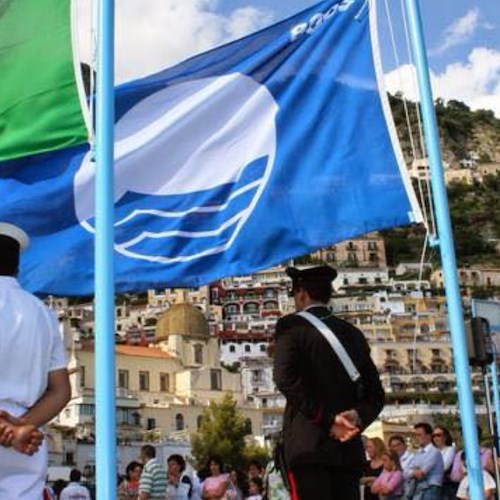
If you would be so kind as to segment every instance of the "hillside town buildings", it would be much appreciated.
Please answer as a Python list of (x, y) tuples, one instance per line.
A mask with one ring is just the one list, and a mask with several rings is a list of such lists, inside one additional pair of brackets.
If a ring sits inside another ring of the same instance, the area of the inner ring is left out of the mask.
[[(281, 427), (285, 399), (277, 390), (273, 380), (272, 359), (267, 355), (276, 321), (283, 315), (293, 311), (293, 301), (289, 294), (290, 282), (282, 265), (249, 276), (228, 278), (198, 289), (165, 289), (118, 297), (116, 308), (116, 387), (117, 427), (120, 469), (141, 442), (152, 441), (165, 450), (182, 449), (184, 454), (189, 454), (191, 434), (199, 428), (204, 410), (230, 393), (238, 408), (248, 421), (254, 435), (262, 437)], [(296, 262), (297, 266), (326, 262), (337, 268), (338, 272), (330, 305), (332, 312), (357, 326), (367, 337), (387, 395), (388, 402), (381, 419), (406, 422), (409, 414), (430, 415), (437, 412), (456, 413), (456, 386), (444, 296), (435, 293), (442, 287), (442, 274), (436, 269), (429, 280), (418, 279), (423, 270), (418, 264), (407, 263), (390, 270), (387, 264), (383, 237), (377, 234), (370, 234), (315, 252), (306, 263)], [(52, 298), (48, 301), (58, 312), (68, 354), (72, 393), (71, 401), (50, 427), (49, 442), (51, 463), (57, 465), (78, 465), (82, 470), (93, 471), (92, 451), (95, 438), (94, 321), (92, 304)], [(463, 286), (500, 286), (500, 270), (491, 268), (469, 268), (458, 270)], [(481, 392), (481, 374), (473, 374), (474, 390)]]

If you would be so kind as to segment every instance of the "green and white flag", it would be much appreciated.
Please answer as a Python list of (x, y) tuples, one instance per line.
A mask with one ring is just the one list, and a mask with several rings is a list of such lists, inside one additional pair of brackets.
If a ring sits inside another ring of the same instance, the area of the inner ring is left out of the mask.
[(82, 143), (87, 140), (88, 135), (84, 120), (75, 74), (73, 55), (71, 25), (71, 0), (0, 0), (0, 161), (58, 149)]

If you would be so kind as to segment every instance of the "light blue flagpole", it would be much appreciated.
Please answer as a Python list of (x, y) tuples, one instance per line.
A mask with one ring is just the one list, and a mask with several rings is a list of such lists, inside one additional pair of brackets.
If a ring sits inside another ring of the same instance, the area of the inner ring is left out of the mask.
[(485, 500), (481, 468), (470, 368), (468, 362), (467, 346), (460, 291), (458, 281), (456, 262), (446, 188), (439, 144), (439, 139), (431, 88), (420, 10), (417, 0), (404, 0), (409, 23), (412, 49), (416, 65), (422, 112), (424, 133), (427, 145), (433, 195), (439, 238), (439, 244), (445, 284), (455, 371), (458, 391), (458, 399), (464, 442), (467, 458), (467, 468), (469, 480), (469, 497), (478, 500)]
[(493, 396), (495, 412), (496, 431), (497, 443), (494, 443), (499, 451), (500, 449), (500, 400), (498, 376), (497, 362), (498, 356), (495, 348), (494, 359), (490, 367), (492, 380), (493, 390)]
[(100, 0), (98, 11), (98, 54), (96, 100), (96, 191), (95, 278), (95, 385), (96, 421), (96, 484), (98, 500), (115, 500), (117, 471), (116, 454), (115, 363), (114, 292), (114, 200), (113, 177), (114, 143), (114, 0)]

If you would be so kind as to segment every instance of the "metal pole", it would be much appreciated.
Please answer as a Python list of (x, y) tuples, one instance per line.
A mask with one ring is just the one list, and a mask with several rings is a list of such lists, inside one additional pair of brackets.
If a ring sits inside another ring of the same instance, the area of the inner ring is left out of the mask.
[(100, 0), (98, 12), (98, 58), (96, 98), (96, 197), (95, 272), (95, 392), (96, 414), (96, 476), (97, 498), (101, 500), (115, 500), (117, 470), (116, 447), (115, 367), (114, 288), (114, 208), (113, 171), (114, 149), (114, 0)]
[(499, 384), (498, 380), (497, 359), (497, 354), (495, 348), (494, 355), (494, 360), (490, 367), (491, 373), (492, 382), (493, 390), (493, 397), (495, 413), (496, 421), (496, 431), (495, 435), (496, 437), (496, 441), (495, 445), (497, 450), (500, 452), (500, 403)]
[(467, 458), (470, 497), (476, 500), (485, 500), (480, 458), (470, 371), (468, 361), (467, 346), (460, 291), (458, 281), (456, 262), (446, 189), (439, 145), (439, 138), (433, 102), (420, 10), (417, 0), (404, 0), (409, 22), (412, 50), (416, 64), (425, 138), (428, 150), (432, 189), (439, 237), (439, 244), (445, 284), (455, 371), (457, 381), (459, 410), (462, 424), (464, 442)]

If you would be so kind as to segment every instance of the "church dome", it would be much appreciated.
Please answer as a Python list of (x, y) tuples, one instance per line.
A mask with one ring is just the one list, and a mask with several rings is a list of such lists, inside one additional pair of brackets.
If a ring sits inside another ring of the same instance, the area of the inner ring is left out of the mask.
[(193, 337), (201, 337), (206, 338), (210, 336), (210, 332), (208, 323), (203, 313), (197, 308), (191, 304), (187, 303), (173, 304), (159, 319), (156, 326), (155, 337), (156, 341), (164, 340), (171, 335), (177, 335)]

